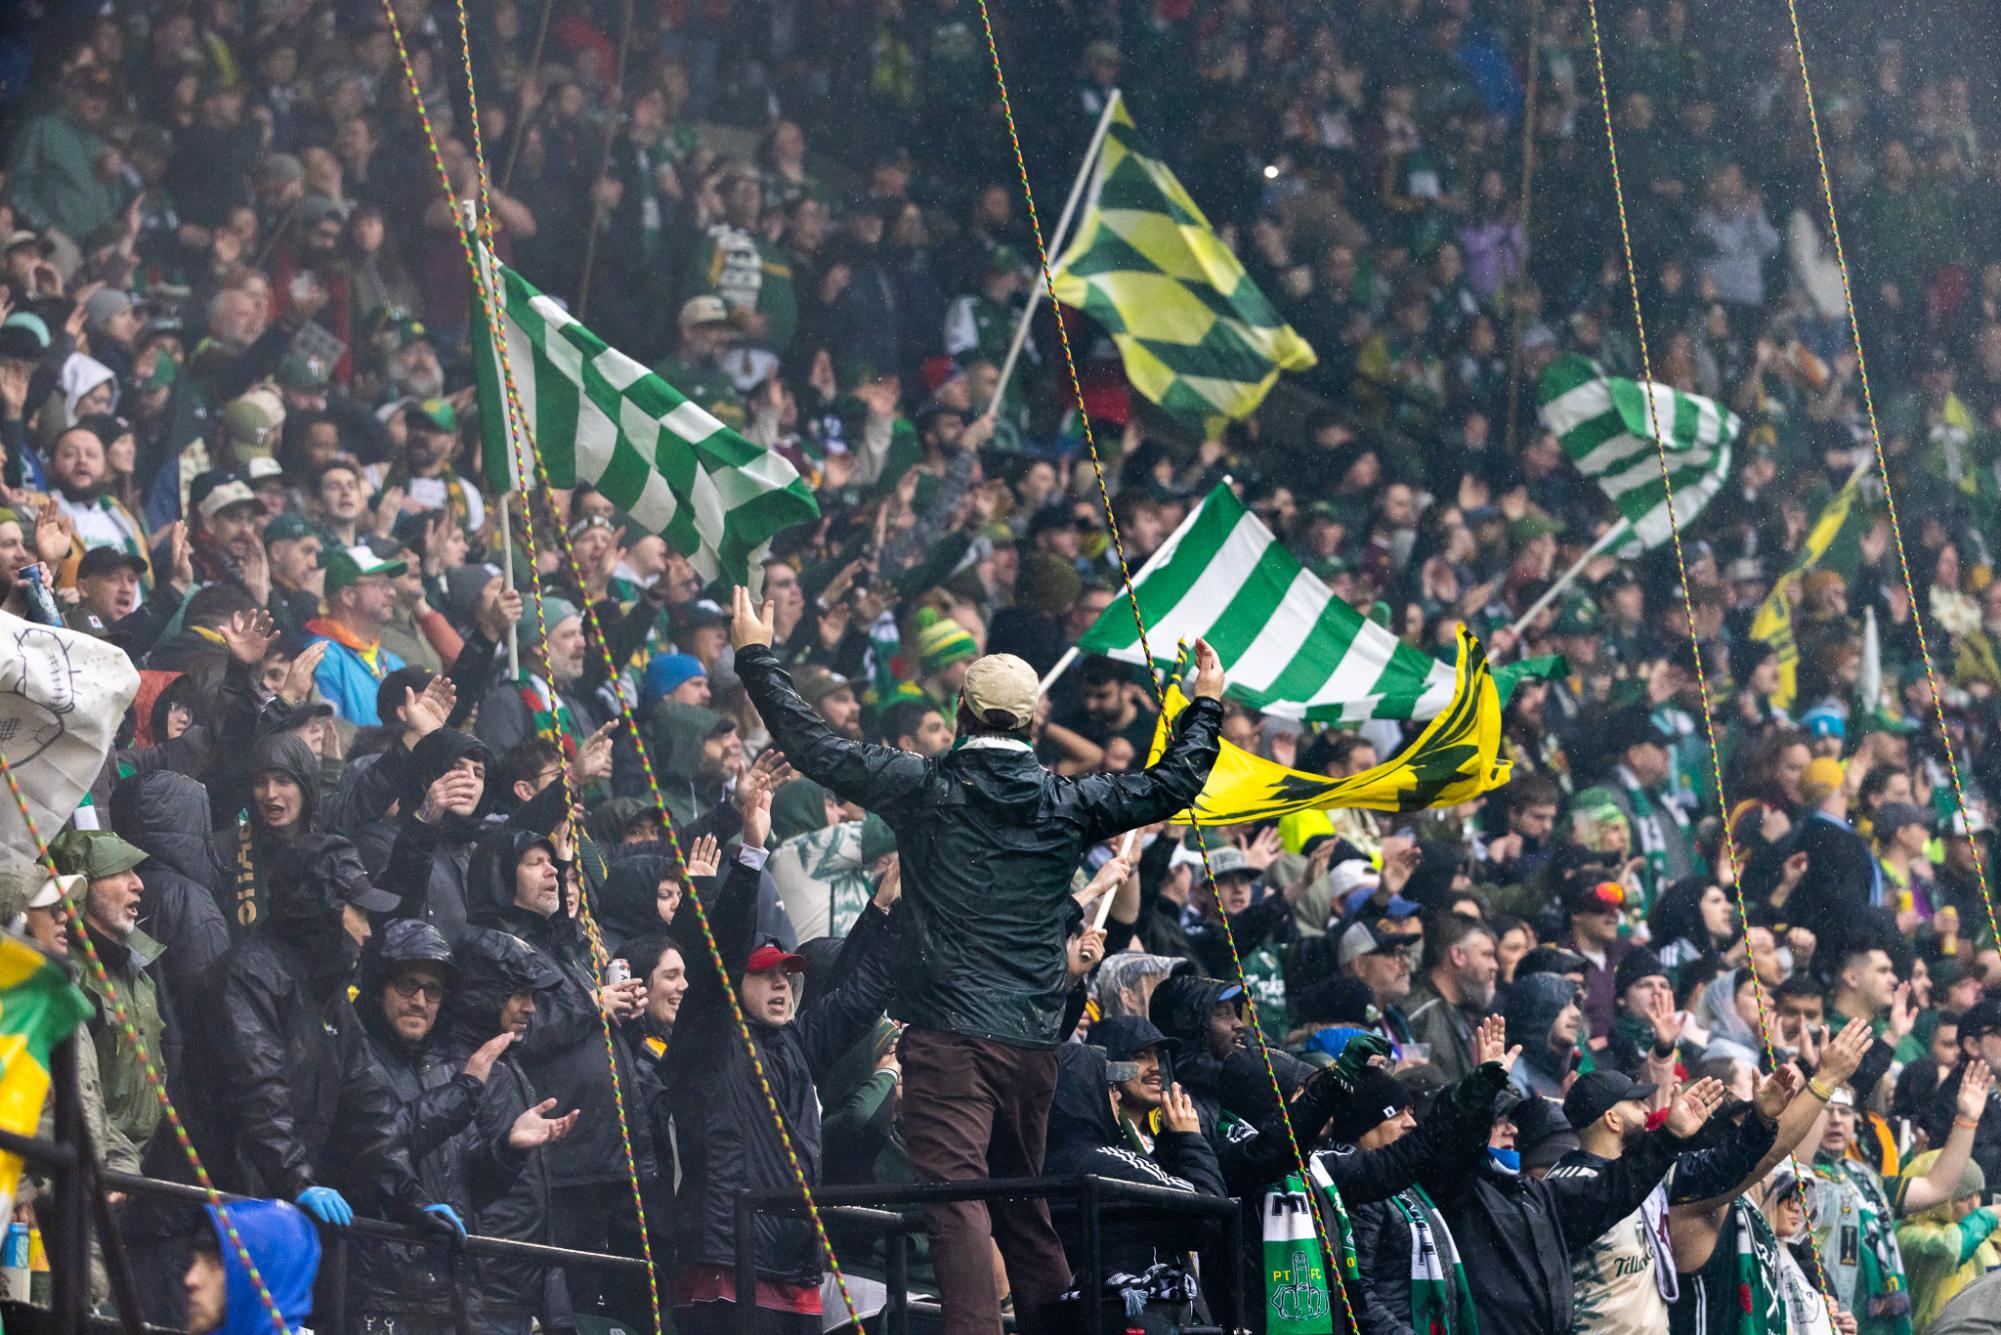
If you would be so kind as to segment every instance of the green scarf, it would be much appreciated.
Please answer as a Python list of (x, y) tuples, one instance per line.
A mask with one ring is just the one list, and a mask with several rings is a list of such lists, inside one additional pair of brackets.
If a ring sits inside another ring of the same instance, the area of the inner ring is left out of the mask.
[(1778, 1301), (1784, 1276), (1779, 1241), (1762, 1213), (1752, 1207), (1741, 1195), (1732, 1202), (1731, 1209), (1737, 1213), (1735, 1275), (1737, 1286), (1737, 1335), (1781, 1335), (1789, 1329), (1787, 1309)]
[(1477, 1335), (1479, 1325), (1471, 1291), (1454, 1239), (1423, 1187), (1415, 1185), (1391, 1198), (1391, 1203), (1406, 1220), (1411, 1233), (1411, 1330), (1429, 1335)]
[(1263, 1242), (1267, 1329), (1270, 1335), (1332, 1335), (1333, 1321), (1327, 1275), (1309, 1200), (1300, 1175), (1292, 1174), (1264, 1195)]
[(578, 754), (579, 734), (574, 719), (553, 686), (534, 674), (524, 673), (516, 684), (524, 708), (530, 716), (534, 733), (537, 737), (554, 742), (561, 750), (566, 759), (574, 760)]
[(1811, 1168), (1816, 1178), (1835, 1188), (1826, 1193), (1815, 1219), (1816, 1242), (1823, 1258), (1838, 1275), (1853, 1274), (1850, 1306), (1864, 1335), (1911, 1335), (1910, 1296), (1906, 1289), (1901, 1254), (1894, 1232), (1895, 1215), (1875, 1174), (1863, 1164), (1845, 1157), (1830, 1159), (1817, 1154)]

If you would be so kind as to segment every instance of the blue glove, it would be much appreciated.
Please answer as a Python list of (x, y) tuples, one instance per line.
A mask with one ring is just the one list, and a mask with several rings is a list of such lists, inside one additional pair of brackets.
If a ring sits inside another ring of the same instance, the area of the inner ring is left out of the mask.
[(332, 1226), (345, 1227), (353, 1223), (354, 1215), (351, 1207), (337, 1190), (328, 1187), (314, 1186), (306, 1189), (299, 1195), (297, 1203), (323, 1223)]
[(444, 1203), (433, 1203), (422, 1208), (422, 1214), (444, 1222), (455, 1232), (459, 1239), (463, 1240), (467, 1235), (467, 1230), (463, 1222), (452, 1206)]

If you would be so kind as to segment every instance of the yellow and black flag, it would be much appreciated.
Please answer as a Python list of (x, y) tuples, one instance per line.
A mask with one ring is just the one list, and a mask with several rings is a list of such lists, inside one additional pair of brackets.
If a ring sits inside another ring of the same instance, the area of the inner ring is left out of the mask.
[[(1359, 774), (1339, 779), (1290, 769), (1223, 741), (1217, 761), (1193, 808), (1171, 818), (1175, 823), (1214, 826), (1271, 820), (1298, 811), (1355, 807), (1401, 814), (1457, 804), (1507, 783), (1511, 763), (1499, 758), (1503, 715), (1492, 672), (1479, 642), (1461, 626), (1454, 695), (1446, 706), (1403, 753)], [(1187, 702), (1177, 683), (1170, 687), (1148, 762), (1152, 763), (1163, 752), (1169, 726)]]

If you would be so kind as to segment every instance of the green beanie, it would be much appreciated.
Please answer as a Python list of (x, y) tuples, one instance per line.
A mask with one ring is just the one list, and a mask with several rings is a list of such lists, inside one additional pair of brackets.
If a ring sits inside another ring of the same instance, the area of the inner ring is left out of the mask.
[(977, 645), (969, 631), (956, 621), (931, 608), (923, 608), (917, 614), (917, 647), (922, 671), (928, 675), (937, 673), (956, 663), (970, 661), (978, 656)]

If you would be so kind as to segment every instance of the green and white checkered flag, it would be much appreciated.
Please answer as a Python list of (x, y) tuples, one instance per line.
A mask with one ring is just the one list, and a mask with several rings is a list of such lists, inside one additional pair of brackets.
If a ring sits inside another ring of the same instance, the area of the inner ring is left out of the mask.
[(1580, 471), (1597, 483), (1632, 526), (1633, 539), (1616, 550), (1629, 558), (1667, 541), (1671, 532), (1667, 495), (1655, 441), (1656, 429), (1665, 443), (1676, 520), (1683, 531), (1725, 484), (1741, 419), (1716, 402), (1663, 385), (1607, 376), (1589, 359), (1572, 353), (1549, 364), (1540, 377), (1538, 392), (1542, 420)]
[[(809, 488), (786, 459), (743, 438), (633, 359), (608, 345), (480, 246), (481, 257), (501, 298), (506, 355), (529, 429), (556, 488), (589, 483), (638, 524), (658, 534), (687, 558), (705, 581), (720, 579), (755, 589), (761, 580), (760, 561), (774, 535), (791, 526), (819, 522), (819, 508)], [(528, 444), (511, 431), (501, 370), (482, 309), (474, 320), (474, 347), (485, 475), (496, 490), (512, 490), (524, 476), (532, 487), (535, 475)]]

